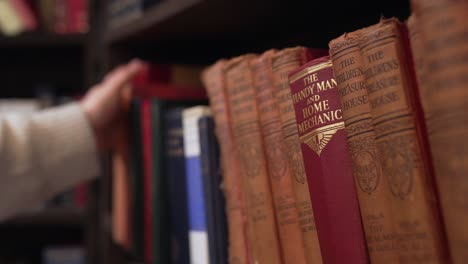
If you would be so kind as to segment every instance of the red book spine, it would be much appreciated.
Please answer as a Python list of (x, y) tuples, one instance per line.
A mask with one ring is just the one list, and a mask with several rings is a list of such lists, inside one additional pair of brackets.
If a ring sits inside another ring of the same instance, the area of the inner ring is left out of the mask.
[(145, 263), (151, 263), (152, 257), (152, 225), (153, 220), (152, 217), (152, 187), (151, 189), (152, 182), (151, 177), (152, 179), (152, 141), (151, 118), (151, 100), (142, 100), (141, 118), (143, 149), (143, 192), (144, 202), (143, 206), (144, 224), (144, 257)]
[(68, 0), (68, 15), (69, 19), (68, 24), (68, 32), (71, 33), (83, 33), (87, 31), (88, 30), (88, 26), (87, 13), (88, 13), (87, 6), (87, 0)]
[(290, 73), (289, 78), (292, 99), (294, 106), (302, 153), (312, 201), (322, 256), (324, 263), (348, 264), (369, 263), (366, 249), (359, 208), (352, 172), (351, 161), (348, 150), (340, 100), (331, 62), (327, 56), (311, 61), (300, 68)]

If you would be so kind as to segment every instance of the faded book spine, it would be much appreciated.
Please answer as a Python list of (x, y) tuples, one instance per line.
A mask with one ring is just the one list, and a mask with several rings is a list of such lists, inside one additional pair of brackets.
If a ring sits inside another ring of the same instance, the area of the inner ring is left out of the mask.
[(241, 167), (244, 173), (244, 185), (246, 189), (246, 199), (247, 205), (250, 236), (252, 243), (253, 263), (283, 263), (280, 251), (275, 217), (268, 173), (264, 155), (264, 151), (258, 117), (258, 113), (250, 68), (250, 61), (256, 56), (250, 55), (245, 55), (230, 60), (227, 64), (225, 69), (226, 85), (230, 108), (230, 115), (234, 136), (237, 146), (237, 151), (240, 161)]
[(399, 262), (408, 263), (420, 262), (429, 263), (446, 263), (442, 232), (438, 216), (436, 198), (431, 179), (430, 165), (421, 134), (421, 126), (417, 117), (417, 107), (415, 98), (416, 84), (410, 68), (411, 64), (405, 51), (404, 33), (401, 29), (401, 24), (395, 19), (389, 19), (380, 21), (376, 28), (365, 33), (360, 42), (360, 47), (364, 60), (364, 72), (371, 110), (376, 142), (383, 173), (383, 177), (387, 179), (389, 191), (393, 198), (391, 203), (397, 234), (390, 238), (399, 251)]
[(232, 132), (232, 124), (229, 115), (228, 101), (225, 89), (224, 67), (225, 61), (220, 61), (215, 64), (203, 72), (202, 77), (205, 86), (210, 100), (210, 104), (215, 122), (215, 133), (220, 143), (221, 161), (222, 170), (224, 181), (223, 187), (226, 199), (226, 212), (228, 223), (229, 251), (229, 263), (251, 263), (250, 250), (251, 246), (248, 237), (247, 214), (245, 199), (246, 194), (243, 182), (243, 175), (240, 166), (240, 162), (236, 152), (236, 148)]
[(398, 263), (398, 251), (392, 246), (392, 242), (382, 237), (391, 237), (395, 235), (392, 214), (387, 186), (387, 179), (382, 176), (382, 170), (378, 156), (377, 146), (375, 140), (375, 133), (372, 123), (372, 117), (366, 85), (366, 80), (363, 72), (364, 64), (359, 45), (359, 41), (362, 34), (369, 29), (362, 29), (357, 31), (345, 34), (330, 42), (330, 53), (340, 98), (347, 135), (348, 148), (352, 162), (353, 175), (359, 200), (363, 225), (366, 237), (366, 243), (371, 262), (376, 263)]
[(351, 161), (347, 146), (341, 105), (336, 82), (333, 77), (332, 63), (327, 56), (312, 61), (290, 73), (289, 78), (292, 99), (296, 116), (298, 132), (311, 197), (314, 207), (314, 212), (322, 256), (324, 263), (347, 263), (351, 264), (368, 263), (368, 259), (362, 227), (358, 201), (353, 178)]
[(466, 219), (468, 219), (468, 201), (467, 197), (468, 189), (468, 135), (468, 67), (468, 3), (464, 1), (430, 1), (412, 0), (413, 10), (417, 18), (417, 24), (420, 30), (424, 55), (423, 65), (427, 82), (421, 81), (420, 93), (426, 120), (439, 194), (452, 260), (455, 264), (465, 263), (468, 258), (468, 228), (466, 228)]
[(291, 170), (289, 166), (281, 128), (281, 123), (277, 104), (274, 96), (271, 67), (271, 56), (275, 50), (270, 50), (252, 61), (251, 66), (254, 86), (256, 93), (256, 98), (263, 142), (270, 180), (276, 217), (277, 218), (281, 249), (284, 259), (286, 263), (306, 263), (304, 244), (301, 231), (299, 224)]
[(318, 54), (310, 54), (306, 48), (303, 47), (287, 48), (272, 55), (272, 66), (274, 93), (279, 112), (282, 130), (283, 139), (288, 157), (289, 167), (290, 167), (296, 201), (296, 206), (299, 213), (299, 223), (301, 228), (306, 254), (307, 263), (322, 263), (322, 259), (320, 249), (309, 191), (309, 187), (306, 179), (303, 160), (302, 159), (295, 115), (288, 80), (288, 74), (295, 69), (307, 62), (308, 58)]

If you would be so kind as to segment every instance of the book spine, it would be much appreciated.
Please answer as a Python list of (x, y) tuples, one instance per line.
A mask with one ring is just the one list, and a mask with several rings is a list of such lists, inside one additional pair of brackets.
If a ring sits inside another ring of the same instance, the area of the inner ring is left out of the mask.
[(225, 61), (220, 61), (203, 72), (202, 78), (207, 90), (215, 122), (215, 132), (219, 142), (220, 142), (221, 164), (224, 181), (223, 187), (226, 200), (226, 212), (228, 223), (229, 251), (229, 263), (251, 263), (250, 252), (250, 242), (248, 238), (247, 219), (247, 214), (245, 200), (245, 190), (242, 179), (243, 177), (240, 167), (240, 162), (236, 153), (236, 149), (232, 131), (232, 124), (229, 115), (229, 110), (225, 88), (224, 69)]
[(343, 112), (343, 119), (346, 129), (348, 146), (352, 162), (353, 173), (361, 211), (363, 226), (365, 231), (367, 247), (371, 261), (375, 263), (398, 263), (398, 250), (393, 249), (391, 240), (380, 239), (380, 237), (395, 237), (396, 235), (393, 223), (393, 216), (390, 204), (391, 200), (389, 196), (387, 179), (382, 176), (382, 169), (379, 161), (374, 128), (372, 124), (372, 117), (366, 85), (366, 79), (363, 73), (364, 64), (359, 45), (359, 41), (362, 34), (369, 29), (362, 29), (342, 36), (330, 42), (330, 53)]
[(206, 115), (207, 108), (196, 107), (183, 110), (183, 123), (184, 151), (186, 162), (187, 191), (189, 218), (189, 245), (191, 264), (210, 264), (209, 254), (206, 213), (205, 206), (206, 202), (204, 196), (200, 155), (200, 145), (198, 121), (202, 115)]
[(467, 60), (468, 48), (467, 30), (468, 4), (464, 1), (419, 1), (413, 0), (412, 5), (422, 37), (422, 43), (424, 55), (424, 69), (427, 81), (421, 81), (420, 94), (423, 105), (435, 169), (435, 173), (450, 251), (453, 263), (465, 263), (468, 258), (468, 231), (466, 227), (466, 219), (468, 219), (468, 200), (466, 196), (468, 189), (468, 161), (468, 142), (465, 138), (468, 134), (468, 89), (468, 64)]
[(252, 75), (250, 69), (250, 61), (255, 56), (249, 55), (233, 58), (228, 63), (225, 70), (226, 82), (226, 88), (229, 100), (230, 110), (230, 117), (232, 121), (232, 127), (237, 146), (237, 155), (239, 156), (241, 168), (244, 173), (244, 185), (246, 189), (246, 197), (250, 238), (252, 243), (253, 263), (282, 263), (282, 258), (280, 251), (275, 217), (270, 187), (270, 183), (266, 166), (258, 116), (258, 112), (255, 97), (255, 92), (252, 81)]
[(129, 161), (129, 157), (128, 153), (129, 149), (128, 142), (128, 134), (123, 132), (118, 134), (118, 141), (112, 156), (112, 234), (113, 240), (123, 248), (128, 251), (131, 249), (130, 221), (130, 191)]
[(153, 155), (152, 144), (153, 146), (152, 128), (151, 101), (144, 99), (141, 104), (141, 116), (142, 136), (143, 170), (143, 219), (144, 259), (145, 263), (152, 263), (152, 251), (153, 243), (152, 239), (153, 229), (153, 194), (154, 196), (152, 173), (153, 175)]
[(69, 0), (55, 0), (54, 3), (53, 7), (54, 13), (53, 11), (54, 19), (54, 32), (60, 34), (64, 34), (68, 33), (68, 29), (69, 19), (68, 14)]
[(278, 223), (278, 229), (280, 240), (281, 250), (285, 260), (292, 263), (306, 263), (304, 244), (298, 218), (299, 218), (294, 191), (293, 180), (286, 153), (286, 149), (283, 139), (278, 107), (274, 95), (271, 66), (271, 55), (275, 52), (272, 50), (266, 52), (260, 57), (252, 61), (251, 67), (258, 108), (259, 118), (268, 168), (276, 216)]
[(138, 98), (132, 101), (130, 111), (130, 147), (131, 145), (130, 154), (130, 175), (131, 197), (131, 231), (132, 251), (137, 258), (143, 258), (143, 206), (144, 202), (143, 195), (143, 168), (142, 145), (142, 135), (141, 112), (141, 102)]
[(171, 237), (170, 246), (171, 244), (171, 263), (178, 264), (190, 264), (188, 234), (189, 230), (188, 225), (187, 187), (185, 172), (185, 164), (182, 122), (182, 114), (183, 108), (174, 108), (166, 111), (164, 115), (165, 150), (166, 164), (166, 172), (168, 184), (169, 196), (169, 202)]
[(367, 255), (358, 202), (352, 174), (352, 168), (346, 141), (346, 137), (340, 100), (331, 62), (327, 56), (312, 61), (289, 74), (289, 79), (292, 99), (296, 116), (298, 132), (311, 198), (314, 203), (314, 211), (322, 255), (324, 263), (368, 263)]
[[(405, 52), (406, 47), (404, 41), (405, 35), (401, 28), (401, 24), (395, 19), (389, 19), (380, 21), (376, 28), (364, 34), (360, 43), (360, 47), (364, 63), (364, 72), (369, 100), (378, 153), (382, 168), (383, 176), (387, 178), (389, 192), (391, 193), (394, 224), (398, 234), (391, 242), (399, 242), (399, 256), (400, 262), (408, 262), (423, 261), (427, 263), (446, 263), (444, 246), (438, 214), (435, 194), (432, 183), (428, 152), (424, 148), (422, 137), (421, 121), (418, 117), (415, 97), (416, 87), (415, 77), (411, 73), (411, 64), (410, 57)], [(400, 239), (405, 236), (405, 240)]]
[(88, 29), (88, 9), (87, 5), (88, 5), (87, 0), (68, 0), (68, 18), (69, 16), (68, 31), (70, 33), (85, 33)]
[(166, 107), (166, 102), (156, 99), (151, 99), (150, 111), (151, 119), (151, 143), (150, 141), (152, 169), (151, 178), (150, 196), (151, 210), (152, 227), (149, 237), (151, 246), (147, 246), (152, 253), (145, 253), (148, 257), (149, 263), (169, 263), (170, 256), (169, 251), (169, 240), (168, 203), (167, 183), (166, 170), (166, 164), (164, 158), (164, 132), (165, 128), (163, 122), (163, 117)]
[(272, 56), (272, 66), (274, 93), (279, 111), (282, 129), (283, 141), (286, 147), (286, 153), (289, 158), (288, 161), (291, 172), (296, 204), (297, 209), (299, 213), (299, 223), (301, 228), (305, 250), (307, 263), (321, 263), (322, 261), (313, 212), (312, 203), (310, 198), (309, 189), (305, 174), (304, 165), (301, 155), (300, 145), (296, 123), (295, 115), (288, 82), (288, 73), (306, 63), (308, 58), (306, 49), (301, 47), (282, 50)]
[(228, 264), (227, 245), (227, 227), (225, 209), (224, 205), (225, 201), (221, 188), (222, 180), (222, 176), (220, 172), (219, 153), (219, 148), (214, 131), (214, 122), (212, 117), (205, 116), (199, 119), (199, 132), (201, 151), (202, 168), (206, 205), (206, 211), (208, 222), (208, 232), (210, 252), (210, 259), (211, 263)]

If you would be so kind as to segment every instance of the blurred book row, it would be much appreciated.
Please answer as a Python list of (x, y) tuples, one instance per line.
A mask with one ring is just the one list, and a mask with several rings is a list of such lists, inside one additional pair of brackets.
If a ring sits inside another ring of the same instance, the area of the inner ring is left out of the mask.
[(88, 0), (82, 0), (2, 0), (0, 3), (0, 29), (3, 34), (7, 36), (14, 36), (24, 32), (41, 31), (50, 33), (63, 34), (84, 33), (88, 31)]

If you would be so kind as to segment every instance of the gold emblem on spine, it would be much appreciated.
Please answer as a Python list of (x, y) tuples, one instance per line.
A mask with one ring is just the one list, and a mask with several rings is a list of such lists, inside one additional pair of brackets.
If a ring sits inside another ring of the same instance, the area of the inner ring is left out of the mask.
[(341, 122), (322, 127), (314, 130), (304, 135), (300, 136), (301, 142), (307, 145), (315, 152), (320, 156), (321, 153), (336, 132), (341, 129), (344, 129), (344, 122)]

